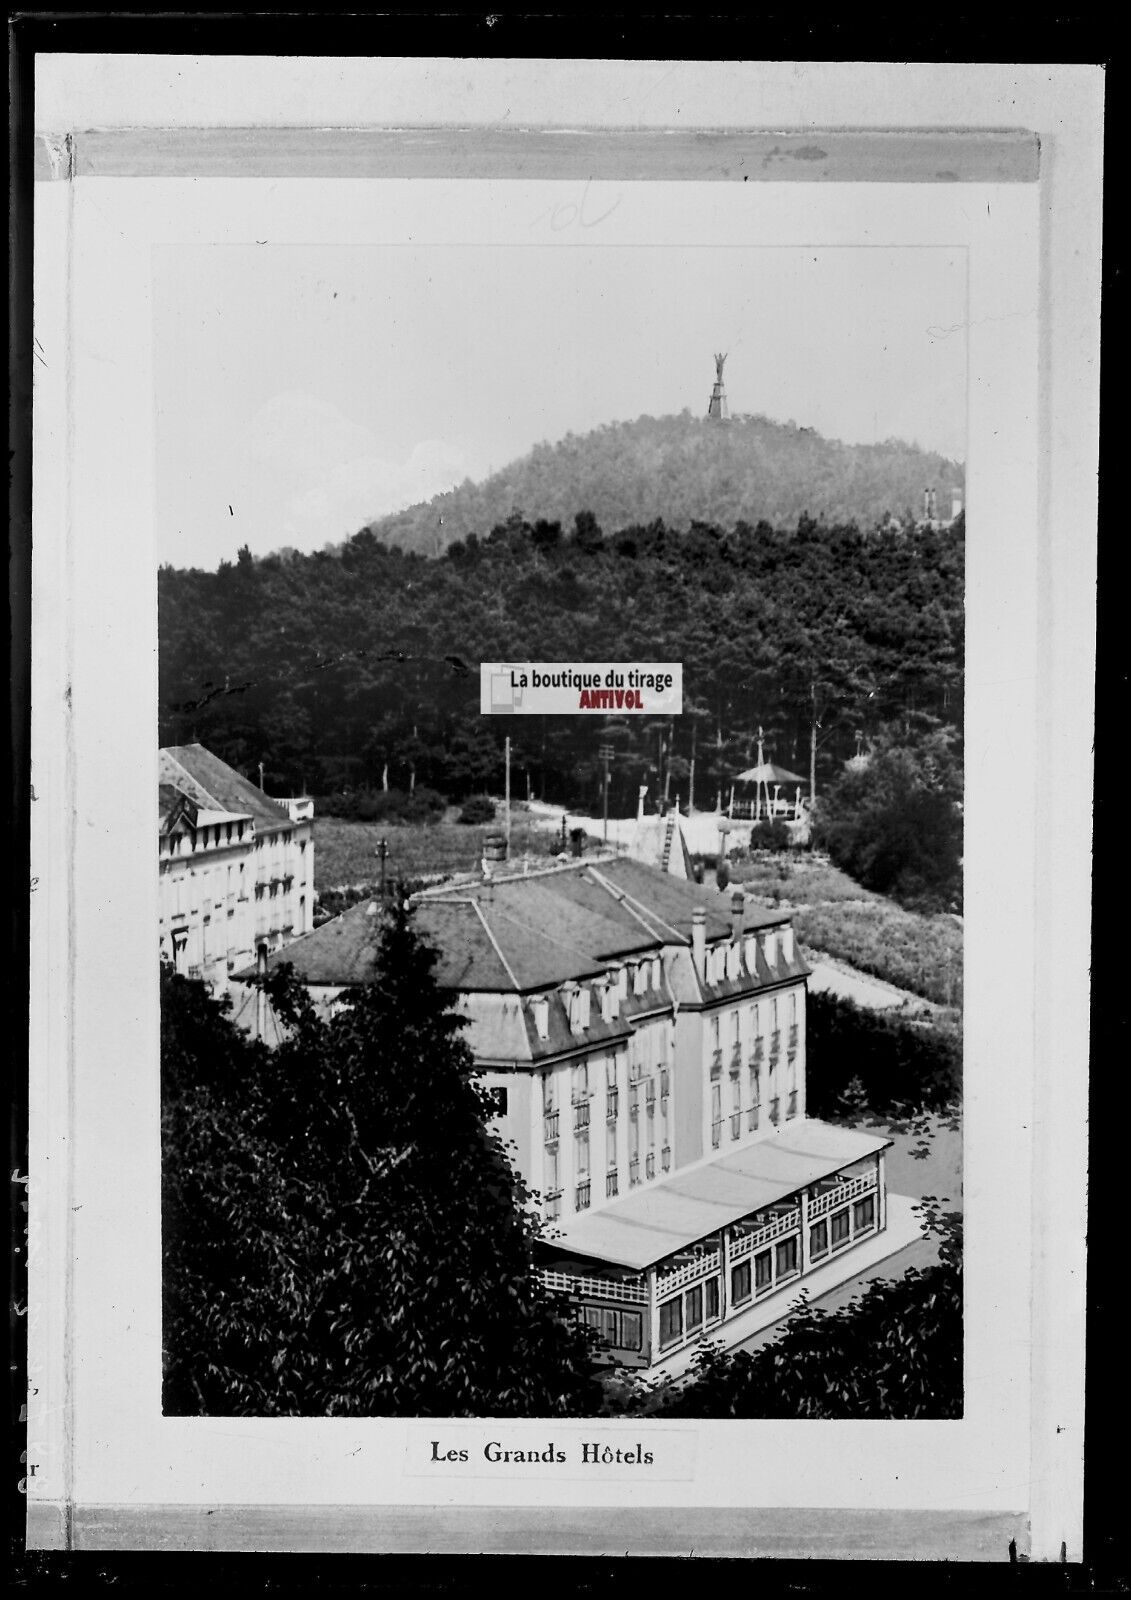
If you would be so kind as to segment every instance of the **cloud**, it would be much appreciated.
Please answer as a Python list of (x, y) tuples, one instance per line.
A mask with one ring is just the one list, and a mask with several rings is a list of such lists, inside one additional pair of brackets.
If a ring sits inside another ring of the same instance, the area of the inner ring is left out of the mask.
[(302, 391), (287, 391), (264, 404), (252, 420), (248, 436), (249, 452), (259, 468), (269, 471), (281, 510), (272, 541), (309, 549), (353, 534), (368, 522), (454, 487), (472, 471), (472, 463), (461, 448), (443, 439), (425, 439), (416, 444), (407, 458), (400, 461), (381, 455), (374, 435), (332, 404)]

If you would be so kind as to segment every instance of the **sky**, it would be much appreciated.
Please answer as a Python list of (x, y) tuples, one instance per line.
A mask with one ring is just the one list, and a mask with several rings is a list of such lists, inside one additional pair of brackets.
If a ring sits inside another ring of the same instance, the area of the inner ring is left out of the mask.
[(966, 252), (956, 248), (801, 248), (334, 246), (163, 245), (153, 252), (158, 560), (212, 569), (246, 544), (256, 556), (288, 546), (307, 551), (342, 541), (373, 519), (504, 467), (536, 444), (646, 415), (707, 411), (716, 351), (727, 351), (725, 382), (731, 409), (796, 423), (851, 443), (901, 438), (962, 461), (966, 453)]

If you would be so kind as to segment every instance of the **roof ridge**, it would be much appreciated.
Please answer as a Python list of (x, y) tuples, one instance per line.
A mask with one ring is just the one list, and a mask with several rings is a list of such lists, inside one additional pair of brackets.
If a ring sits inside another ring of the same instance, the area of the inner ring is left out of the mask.
[(522, 987), (505, 956), (484, 915), (479, 901), (473, 901), (474, 908), (503, 967), (515, 988), (516, 992), (522, 993)]
[(167, 746), (162, 752), (189, 783), (209, 800), (211, 809), (223, 812), (227, 809), (222, 805), (206, 786), (175, 757), (171, 755)]
[(687, 936), (657, 913), (653, 912), (625, 890), (619, 889), (594, 868), (593, 875), (601, 885), (639, 921), (654, 937), (656, 931), (636, 907), (641, 906), (648, 915), (653, 917), (656, 923), (676, 935), (678, 942), (687, 943)]

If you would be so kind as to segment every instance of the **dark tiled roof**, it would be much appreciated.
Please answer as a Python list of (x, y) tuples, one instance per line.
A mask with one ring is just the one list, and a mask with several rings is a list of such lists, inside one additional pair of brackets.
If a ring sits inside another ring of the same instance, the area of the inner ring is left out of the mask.
[(193, 801), (174, 785), (161, 782), (158, 787), (159, 832), (163, 834), (171, 830), (183, 814), (191, 823), (195, 823), (196, 807)]
[(251, 782), (198, 743), (168, 748), (161, 750), (160, 777), (182, 788), (177, 769), (190, 780), (183, 790), (203, 808), (252, 816), (259, 832), (290, 828), (292, 824), (287, 809), (273, 801)]
[[(634, 955), (658, 951), (663, 944), (690, 944), (693, 911), (704, 907), (708, 942), (731, 936), (730, 903), (727, 895), (623, 858), (576, 865), (526, 876), (444, 888), (422, 894), (415, 899), (415, 928), (441, 952), (435, 975), (442, 988), (466, 992), (528, 994), (555, 987), (566, 980), (582, 981), (602, 976), (609, 967)], [(373, 946), (379, 922), (367, 901), (270, 955), (271, 967), (288, 960), (306, 983), (341, 987), (365, 981), (371, 973)], [(743, 929), (752, 930), (788, 921), (786, 913), (759, 910), (745, 904)], [(625, 1015), (664, 1004), (667, 996), (627, 997)], [(762, 982), (782, 981), (766, 969)]]

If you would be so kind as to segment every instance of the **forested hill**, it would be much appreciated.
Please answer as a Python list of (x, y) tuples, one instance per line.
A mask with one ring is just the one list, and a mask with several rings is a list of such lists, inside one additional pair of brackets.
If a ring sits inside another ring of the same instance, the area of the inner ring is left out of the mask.
[[(268, 791), (283, 794), (389, 782), (406, 789), (414, 779), (455, 797), (502, 783), (502, 739), (511, 734), (519, 788), (578, 809), (600, 804), (600, 743), (616, 743), (609, 801), (614, 813), (635, 811), (638, 783), (688, 799), (693, 759), (698, 799), (712, 796), (753, 760), (758, 727), (764, 728), (767, 757), (806, 773), (813, 738), (821, 784), (881, 725), (919, 714), (957, 725), (962, 707), (964, 522), (943, 530), (867, 531), (803, 519), (790, 528), (697, 526), (673, 533), (661, 521), (606, 531), (586, 511), (572, 508), (571, 529), (554, 522), (507, 524), (455, 544), (438, 560), (388, 547), (368, 531), (357, 535), (340, 552), (253, 560), (248, 550), (214, 573), (163, 568), (159, 576), (161, 740), (168, 745), (198, 740), (245, 773), (264, 763)], [(618, 731), (594, 717), (482, 717), (479, 712), (479, 663), (503, 661), (667, 661), (684, 663), (684, 715), (661, 724), (648, 717), (625, 718)]]
[(579, 507), (587, 507), (605, 529), (664, 520), (668, 528), (686, 528), (693, 520), (729, 527), (741, 520), (794, 527), (802, 516), (869, 529), (892, 516), (904, 521), (921, 515), (924, 487), (936, 487), (940, 516), (950, 516), (952, 490), (964, 488), (963, 466), (894, 439), (877, 445), (846, 445), (810, 430), (756, 416), (717, 423), (685, 413), (609, 425), (582, 436), (568, 435), (556, 445), (539, 444), (529, 454), (478, 484), (471, 483), (374, 522), (370, 528), (386, 543), (432, 556), (472, 532), (481, 537), (516, 511), (522, 519), (569, 522)]

